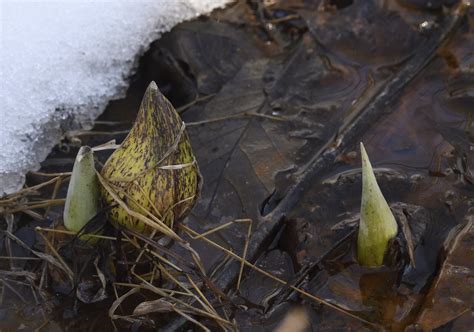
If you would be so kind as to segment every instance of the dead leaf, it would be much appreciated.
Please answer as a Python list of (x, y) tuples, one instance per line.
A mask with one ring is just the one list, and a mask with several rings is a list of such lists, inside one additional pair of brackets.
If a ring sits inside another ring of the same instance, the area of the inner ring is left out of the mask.
[(157, 313), (172, 312), (174, 311), (173, 306), (171, 303), (162, 299), (157, 299), (159, 300), (150, 301), (146, 301), (142, 302), (136, 306), (133, 312), (133, 315), (139, 316), (141, 315), (145, 315), (151, 313)]
[(474, 322), (472, 312), (474, 305), (474, 259), (474, 221), (471, 216), (471, 220), (461, 227), (453, 230), (451, 234), (451, 239), (446, 245), (446, 257), (434, 282), (426, 298), (424, 306), (415, 325), (425, 331), (430, 331), (442, 326), (459, 317), (465, 314), (470, 315), (471, 327), (474, 326)]

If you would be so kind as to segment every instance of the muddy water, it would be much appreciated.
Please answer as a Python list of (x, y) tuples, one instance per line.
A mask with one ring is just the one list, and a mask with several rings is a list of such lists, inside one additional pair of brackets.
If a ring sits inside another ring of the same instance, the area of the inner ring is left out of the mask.
[[(223, 306), (243, 331), (274, 330), (296, 302), (304, 310), (313, 329), (401, 330), (419, 323), (426, 329), (469, 326), (471, 301), (455, 292), (459, 308), (443, 315), (425, 306), (434, 298), (447, 306), (453, 305), (436, 287), (450, 282), (443, 264), (451, 249), (456, 253), (472, 246), (468, 237), (463, 247), (445, 240), (456, 236), (472, 214), (473, 198), (472, 158), (473, 134), (472, 114), (474, 57), (472, 47), (474, 18), (471, 11), (434, 55), (426, 51), (443, 25), (443, 20), (453, 8), (425, 10), (423, 2), (332, 1), (311, 4), (298, 1), (276, 1), (272, 6), (264, 2), (238, 3), (205, 19), (182, 24), (153, 44), (141, 61), (126, 98), (111, 102), (91, 133), (70, 133), (43, 164), (43, 172), (70, 171), (80, 144), (97, 145), (111, 139), (123, 140), (135, 117), (142, 94), (150, 80), (155, 80), (188, 124), (188, 131), (204, 180), (202, 196), (186, 223), (195, 230), (204, 231), (235, 219), (250, 217), (253, 221), (253, 260), (266, 271), (369, 322), (365, 323), (291, 291), (277, 282), (250, 269), (245, 269), (240, 291), (234, 288), (239, 265), (228, 261), (225, 254), (199, 241), (191, 241), (192, 246), (198, 251), (208, 272), (229, 296), (230, 302)], [(410, 266), (403, 251), (396, 265), (376, 270), (361, 268), (354, 259), (354, 232), (357, 226), (361, 192), (358, 141), (363, 141), (374, 165), (381, 188), (392, 207), (406, 216), (413, 233), (416, 267)], [(69, 294), (52, 296), (46, 311), (48, 330), (95, 330), (99, 325), (105, 329), (113, 328), (107, 312), (114, 297), (111, 291), (108, 300), (86, 306)], [(9, 292), (10, 301), (1, 322), (8, 329), (35, 328), (43, 323), (41, 305), (26, 306)], [(244, 224), (237, 224), (209, 237), (238, 254), (243, 252), (247, 229)], [(51, 209), (48, 220), (36, 223), (24, 215), (15, 235), (35, 243), (33, 225), (47, 226), (62, 214), (59, 207)], [(352, 134), (351, 125), (364, 117), (373, 100), (386, 96), (387, 103), (376, 104), (374, 115)], [(167, 330), (183, 328), (184, 322), (175, 316), (159, 317), (168, 324)], [(271, 217), (276, 211), (285, 217), (274, 232), (264, 233), (268, 224), (277, 224)], [(473, 275), (466, 261), (456, 261), (454, 256), (451, 262), (470, 279)], [(413, 81), (399, 75), (409, 66), (415, 71)], [(424, 58), (431, 59), (423, 70), (413, 65)], [(123, 330), (141, 326), (116, 321)], [(388, 85), (402, 81), (401, 89), (384, 90)], [(29, 186), (42, 181), (41, 177), (29, 175)], [(324, 165), (311, 176), (306, 176), (315, 164)], [(97, 158), (104, 163), (110, 152), (100, 152)], [(299, 198), (290, 205), (287, 198), (296, 192)], [(123, 305), (124, 312), (131, 310), (136, 302)], [(142, 293), (138, 299), (154, 299)]]
[[(418, 316), (425, 302), (430, 302), (432, 294), (427, 295), (445, 251), (443, 245), (449, 234), (459, 232), (456, 228), (472, 218), (473, 190), (472, 186), (473, 138), (472, 107), (474, 103), (471, 89), (473, 56), (464, 42), (467, 35), (460, 33), (439, 51), (439, 55), (415, 80), (408, 85), (384, 117), (371, 125), (369, 130), (361, 137), (376, 168), (377, 178), (388, 201), (397, 209), (402, 201), (415, 238), (415, 253), (416, 267), (406, 265), (402, 269), (363, 269), (355, 262), (354, 229), (358, 221), (361, 185), (357, 142), (341, 155), (332, 169), (321, 176), (287, 217), (286, 228), (273, 251), (292, 256), (296, 271), (313, 266), (302, 285), (313, 294), (373, 322), (377, 322), (391, 330), (404, 330), (408, 325), (417, 326)], [(310, 305), (314, 308), (306, 310), (319, 313), (311, 316), (313, 325), (322, 329), (354, 327), (354, 319), (342, 318), (327, 308)], [(448, 315), (423, 325), (424, 329), (437, 328), (458, 317), (459, 311)], [(280, 297), (264, 295), (256, 302), (269, 318), (275, 315), (268, 309), (268, 301), (275, 300), (279, 303)], [(338, 50), (351, 53), (345, 44), (329, 39), (325, 42)], [(294, 295), (288, 299), (306, 302), (304, 298)], [(464, 264), (466, 273), (472, 276), (469, 264)], [(469, 321), (469, 308), (461, 314)], [(263, 255), (263, 266), (270, 264)]]

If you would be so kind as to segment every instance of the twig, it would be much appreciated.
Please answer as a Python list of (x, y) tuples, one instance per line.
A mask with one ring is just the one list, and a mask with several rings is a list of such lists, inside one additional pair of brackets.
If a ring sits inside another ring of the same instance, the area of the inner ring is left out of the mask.
[(48, 207), (59, 205), (64, 205), (65, 203), (65, 199), (56, 199), (52, 200), (47, 200), (43, 202), (39, 203), (34, 202), (30, 202), (25, 206), (16, 208), (8, 211), (11, 213), (21, 212), (26, 210), (43, 208)]
[[(57, 199), (56, 198), (56, 197), (60, 189), (62, 182), (62, 178), (60, 177), (57, 182), (56, 182), (51, 196), (51, 200)], [(44, 214), (43, 215), (44, 219), (48, 214), (51, 206), (48, 206)]]
[[(214, 315), (212, 312), (208, 312), (194, 307), (182, 301), (167, 294), (163, 292), (153, 285), (149, 283), (144, 279), (137, 276), (140, 278), (150, 291), (154, 291), (158, 294), (167, 298), (173, 300), (178, 304), (182, 305), (187, 308), (191, 310), (195, 313), (202, 316), (214, 319), (214, 320), (222, 322), (222, 323), (232, 325), (231, 322), (228, 321), (224, 319), (219, 316)], [(199, 301), (197, 297), (193, 293), (193, 298), (197, 299)]]
[(175, 108), (179, 115), (180, 114), (184, 113), (187, 109), (199, 102), (204, 101), (211, 98), (215, 96), (215, 94), (212, 94), (196, 98), (192, 101), (189, 103), (182, 106), (178, 108)]
[(173, 310), (177, 313), (179, 314), (188, 320), (202, 328), (204, 331), (208, 332), (212, 331), (211, 330), (207, 328), (199, 322), (194, 319), (180, 310), (175, 306), (173, 306)]
[(0, 259), (6, 259), (11, 260), (9, 259), (18, 260), (41, 260), (40, 258), (34, 257), (18, 257), (12, 256), (14, 257), (10, 256), (0, 256)]
[(188, 122), (185, 124), (189, 127), (193, 126), (197, 126), (211, 123), (229, 120), (234, 119), (238, 119), (248, 117), (255, 117), (267, 119), (275, 121), (288, 121), (287, 119), (280, 117), (263, 114), (254, 112), (244, 112), (236, 114), (233, 115), (214, 118), (205, 120), (193, 122)]
[[(246, 260), (237, 255), (231, 251), (212, 241), (204, 237), (202, 240), (214, 247), (224, 252), (236, 260), (242, 262), (249, 267), (258, 272), (268, 277), (277, 282), (289, 287), (295, 291), (318, 302), (327, 306), (343, 314), (351, 317), (357, 320), (372, 326), (377, 326), (377, 325), (362, 318), (343, 309), (338, 306), (305, 291), (292, 285), (286, 281), (275, 276), (263, 270)], [(179, 226), (185, 231), (192, 235), (198, 235), (198, 233), (186, 226), (182, 224)]]
[[(127, 205), (116, 193), (112, 188), (110, 184), (98, 173), (97, 173), (99, 181), (102, 185), (112, 197), (115, 201), (117, 203), (132, 217), (134, 217), (141, 221), (145, 224), (149, 226), (153, 229), (156, 229), (162, 233), (176, 240), (181, 241), (180, 237), (171, 229), (165, 224), (155, 217), (151, 219), (137, 212), (130, 209)], [(146, 213), (150, 213), (149, 211), (145, 211)]]
[(91, 136), (112, 136), (117, 135), (126, 134), (130, 131), (128, 130), (123, 130), (119, 131), (74, 131), (67, 133), (67, 136), (70, 137)]
[(236, 286), (237, 291), (239, 291), (244, 268), (244, 262), (247, 258), (248, 245), (250, 241), (250, 239), (252, 228), (252, 220), (250, 219), (244, 219), (248, 221), (248, 229), (245, 243), (242, 256), (243, 260), (241, 263), (238, 277), (237, 282), (237, 288)]
[(15, 290), (15, 288), (8, 283), (5, 279), (1, 278), (0, 277), (0, 282), (2, 282), (2, 284), (16, 295), (20, 300), (26, 304), (27, 302), (25, 298), (19, 293)]
[(72, 175), (72, 172), (67, 172), (55, 173), (51, 173), (37, 172), (31, 171), (30, 174), (37, 175), (37, 176), (52, 177), (67, 177)]
[(37, 233), (44, 239), (46, 245), (56, 257), (59, 262), (62, 266), (64, 270), (65, 271), (66, 271), (69, 278), (72, 284), (74, 283), (74, 274), (70, 268), (61, 256), (50, 242), (46, 236), (45, 236), (40, 232), (41, 233)]
[[(70, 231), (66, 230), (59, 229), (43, 228), (38, 226), (34, 229), (38, 232), (48, 232), (62, 234), (73, 236), (77, 236), (77, 232)], [(118, 239), (116, 237), (108, 236), (101, 235), (93, 233), (84, 233), (80, 235), (82, 236), (93, 237), (99, 239), (115, 241)]]

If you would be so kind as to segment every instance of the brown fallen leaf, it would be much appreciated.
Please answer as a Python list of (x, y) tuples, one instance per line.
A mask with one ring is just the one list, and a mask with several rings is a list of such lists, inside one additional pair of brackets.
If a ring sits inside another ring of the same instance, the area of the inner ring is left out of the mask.
[[(426, 300), (416, 324), (416, 328), (426, 331), (430, 331), (446, 324), (472, 310), (474, 303), (474, 262), (471, 257), (474, 257), (474, 218), (471, 217), (469, 221), (460, 229), (453, 230), (446, 244), (447, 254), (439, 273), (428, 294)], [(471, 326), (474, 326), (474, 320), (471, 314)]]

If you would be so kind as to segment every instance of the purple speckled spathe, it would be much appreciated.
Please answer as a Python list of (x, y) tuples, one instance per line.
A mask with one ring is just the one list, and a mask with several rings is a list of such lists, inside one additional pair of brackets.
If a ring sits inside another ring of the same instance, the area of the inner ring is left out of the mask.
[(180, 22), (224, 5), (229, 0), (149, 0), (139, 1), (121, 0), (102, 2), (20, 2), (7, 0), (2, 2), (0, 69), (0, 116), (2, 127), (0, 131), (0, 195), (16, 191), (23, 185), (25, 172), (37, 169), (66, 130), (91, 127), (94, 119), (101, 114), (109, 100), (123, 96), (128, 84), (126, 79), (131, 74), (137, 59), (154, 39)]

